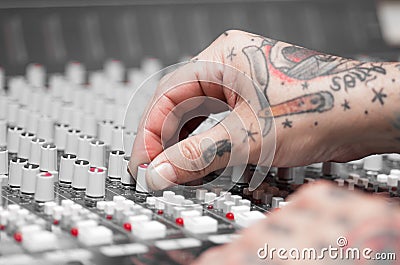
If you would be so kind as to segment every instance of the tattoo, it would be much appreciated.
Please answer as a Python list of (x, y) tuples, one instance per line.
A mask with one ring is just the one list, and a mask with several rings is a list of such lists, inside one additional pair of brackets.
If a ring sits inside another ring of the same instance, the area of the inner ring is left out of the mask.
[(282, 122), (283, 128), (292, 128), (292, 121), (291, 121), (286, 118), (284, 122)]
[(231, 48), (230, 52), (226, 58), (229, 59), (231, 60), (229, 61), (232, 61), (234, 56), (238, 55), (234, 53), (234, 47), (232, 47), (232, 50)]
[(314, 126), (318, 126), (318, 122), (316, 120), (314, 123)]
[(383, 93), (383, 88), (381, 88), (378, 93), (375, 89), (372, 89), (372, 90), (374, 93), (375, 94), (372, 100), (370, 101), (374, 102), (378, 100), (381, 105), (384, 105), (384, 98), (388, 97), (386, 96), (388, 95)]
[(308, 82), (305, 82), (300, 85), (302, 85), (302, 89), (305, 90), (307, 90), (309, 87)]
[(215, 155), (221, 157), (226, 153), (231, 153), (232, 147), (232, 145), (230, 141), (226, 139), (224, 140), (222, 140), (218, 141), (214, 144), (207, 148), (203, 153), (203, 158), (207, 163), (211, 163)]
[(257, 132), (252, 132), (252, 125), (254, 124), (250, 124), (250, 128), (249, 130), (242, 128), (242, 130), (246, 133), (245, 137), (244, 137), (242, 142), (245, 143), (248, 138), (249, 138), (254, 142), (256, 142), (256, 138), (255, 140), (254, 135), (256, 135), (259, 133)]
[(359, 64), (349, 69), (346, 69), (346, 74), (342, 76), (336, 76), (332, 78), (332, 83), (330, 87), (333, 91), (338, 91), (343, 88), (347, 93), (349, 88), (355, 88), (357, 81), (364, 82), (367, 84), (371, 81), (376, 79), (378, 74), (386, 75), (386, 71), (381, 65), (377, 66), (372, 64), (369, 66), (365, 66), (365, 63), (359, 63)]
[(345, 102), (340, 105), (342, 106), (344, 111), (349, 110), (347, 109), (351, 109), (348, 101), (346, 100), (343, 101)]

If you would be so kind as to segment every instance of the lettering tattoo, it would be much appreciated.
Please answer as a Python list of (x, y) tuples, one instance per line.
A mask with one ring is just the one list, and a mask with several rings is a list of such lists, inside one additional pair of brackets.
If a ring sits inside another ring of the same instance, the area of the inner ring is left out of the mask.
[(222, 140), (218, 141), (210, 146), (205, 150), (203, 152), (202, 156), (205, 162), (207, 163), (211, 163), (216, 155), (216, 156), (221, 157), (226, 153), (231, 153), (232, 148), (232, 144), (229, 140), (225, 139), (226, 140)]

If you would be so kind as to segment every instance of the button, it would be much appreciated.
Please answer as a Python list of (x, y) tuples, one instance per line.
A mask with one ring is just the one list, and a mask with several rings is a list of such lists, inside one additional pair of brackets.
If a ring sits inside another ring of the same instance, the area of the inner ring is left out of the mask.
[(22, 158), (29, 159), (30, 154), (31, 140), (36, 136), (32, 133), (24, 132), (20, 134), (19, 139), (18, 157)]
[(29, 161), (31, 164), (35, 164), (39, 165), (40, 164), (41, 156), (41, 148), (42, 146), (45, 142), (45, 140), (40, 138), (33, 138), (30, 143), (31, 144), (30, 149), (30, 154)]
[(196, 199), (202, 201), (204, 201), (205, 197), (205, 195), (207, 192), (207, 190), (205, 189), (197, 189), (196, 192)]
[(40, 172), (39, 165), (33, 164), (25, 164), (23, 168), (22, 169), (22, 175), (21, 186), (20, 190), (22, 194), (33, 195), (35, 191), (36, 184), (36, 180), (37, 176)]
[(122, 170), (123, 160), (126, 152), (118, 150), (113, 150), (115, 151), (111, 151), (109, 158), (108, 169), (108, 176), (111, 181), (119, 181), (121, 178), (122, 174)]
[(199, 217), (195, 217), (186, 219), (184, 225), (185, 229), (186, 229), (191, 232), (197, 234), (209, 233), (213, 233), (217, 232), (218, 228), (218, 224), (217, 220), (209, 216), (201, 216)]
[(35, 231), (23, 236), (22, 246), (29, 252), (39, 252), (52, 250), (58, 248), (59, 241), (55, 234), (49, 231), (41, 230), (37, 231)]
[(222, 209), (223, 213), (226, 213), (231, 212), (232, 205), (233, 206), (235, 206), (235, 203), (231, 201), (225, 201), (222, 205)]
[(232, 206), (230, 210), (231, 214), (232, 212), (235, 217), (238, 213), (246, 212), (249, 212), (250, 210), (250, 206), (245, 205), (241, 205), (239, 206)]
[(74, 168), (72, 182), (72, 187), (77, 190), (85, 190), (87, 185), (88, 173), (90, 166), (88, 161), (84, 160), (76, 160), (74, 164)]
[(57, 149), (55, 145), (53, 144), (46, 143), (41, 146), (40, 164), (40, 170), (43, 171), (57, 171)]
[(388, 179), (388, 175), (384, 174), (379, 174), (378, 173), (377, 178), (378, 183), (385, 184), (386, 184)]
[(216, 198), (217, 195), (215, 193), (211, 192), (207, 192), (205, 195), (205, 200), (204, 198), (205, 203), (209, 203), (207, 204), (213, 203)]
[(65, 150), (66, 147), (67, 135), (69, 129), (69, 125), (65, 124), (59, 124), (59, 123), (55, 125), (55, 130), (54, 143), (57, 147), (58, 150)]
[(139, 226), (132, 226), (132, 231), (133, 235), (143, 240), (155, 239), (160, 238), (164, 238), (166, 235), (166, 230), (167, 230), (165, 225), (157, 221), (151, 221), (149, 222), (140, 223), (142, 224)]
[(87, 246), (96, 246), (101, 245), (112, 244), (113, 242), (113, 233), (111, 230), (104, 226), (98, 226), (94, 227), (89, 227), (84, 229), (84, 231), (80, 232), (78, 235), (78, 241)]
[(235, 221), (239, 226), (243, 227), (247, 227), (253, 224), (258, 221), (266, 218), (266, 216), (262, 213), (258, 211), (251, 211), (249, 212), (245, 212), (239, 213), (236, 215), (235, 216)]
[(137, 175), (136, 191), (138, 192), (147, 193), (149, 190), (147, 184), (146, 177), (146, 173), (148, 165), (149, 164), (143, 164), (138, 166)]
[(393, 175), (389, 175), (387, 179), (387, 185), (390, 187), (397, 187), (398, 179), (399, 179), (398, 176)]
[(103, 198), (105, 195), (105, 186), (106, 170), (105, 168), (101, 168), (91, 167), (89, 170), (88, 175), (88, 179), (86, 191), (86, 196), (92, 198)]
[(124, 159), (122, 165), (121, 172), (122, 170), (121, 184), (128, 187), (129, 186), (133, 186), (135, 185), (135, 181), (131, 175), (130, 174), (128, 170), (128, 165), (130, 158), (131, 157), (124, 157)]
[(272, 199), (272, 203), (271, 205), (273, 209), (278, 208), (279, 206), (279, 202), (284, 201), (284, 199), (280, 197), (273, 197)]
[(22, 169), (25, 164), (27, 164), (28, 160), (27, 159), (19, 158), (13, 158), (10, 162), (8, 184), (10, 188), (14, 188), (19, 189), (21, 184), (22, 173)]
[(24, 132), (23, 128), (19, 127), (9, 127), (7, 137), (7, 146), (9, 153), (14, 154), (15, 154), (18, 152), (19, 146), (19, 137), (22, 132)]
[(363, 168), (368, 171), (381, 171), (383, 162), (382, 155), (372, 155), (364, 158), (364, 163)]
[(66, 144), (65, 153), (77, 155), (78, 147), (78, 138), (82, 131), (74, 129), (70, 129), (67, 133), (67, 137)]
[(48, 172), (44, 172), (37, 175), (35, 190), (35, 194), (34, 198), (36, 202), (42, 202), (53, 201), (54, 199), (54, 175)]
[(70, 185), (72, 182), (72, 180), (74, 172), (74, 164), (77, 158), (77, 156), (72, 154), (63, 154), (60, 160), (59, 180), (59, 182), (62, 184)]
[(105, 143), (99, 140), (92, 140), (90, 144), (90, 158), (89, 160), (91, 165), (95, 167), (105, 167), (105, 156), (106, 148)]

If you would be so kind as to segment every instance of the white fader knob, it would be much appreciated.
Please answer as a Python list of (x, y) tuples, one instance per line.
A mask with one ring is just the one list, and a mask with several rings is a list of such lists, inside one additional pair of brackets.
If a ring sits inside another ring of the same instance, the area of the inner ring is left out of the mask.
[(52, 172), (57, 171), (57, 150), (55, 145), (53, 144), (46, 143), (42, 145), (41, 149), (40, 168), (41, 171), (47, 171)]
[(52, 119), (50, 117), (46, 116), (41, 116), (39, 120), (38, 131), (37, 133), (38, 137), (47, 140), (45, 141), (50, 143), (53, 142), (53, 137), (54, 137), (53, 133), (54, 123)]
[(66, 144), (65, 153), (77, 155), (78, 147), (78, 138), (81, 132), (80, 130), (70, 129), (67, 133), (67, 137)]
[(39, 165), (40, 164), (41, 154), (41, 148), (44, 143), (45, 145), (45, 140), (43, 139), (38, 138), (34, 138), (31, 140), (30, 153), (29, 161), (31, 164), (35, 164)]
[(63, 154), (60, 160), (59, 178), (59, 182), (60, 186), (64, 186), (68, 187), (71, 186), (74, 170), (74, 164), (77, 158), (77, 156), (72, 154)]
[(130, 158), (131, 157), (124, 157), (121, 170), (122, 172), (121, 182), (122, 186), (128, 189), (133, 188), (135, 184), (135, 182), (133, 178), (130, 174), (128, 170), (128, 166)]
[(100, 198), (104, 198), (105, 194), (105, 184), (106, 172), (105, 168), (100, 168), (92, 167), (89, 169), (88, 176), (88, 180), (87, 184), (86, 193), (85, 193), (88, 198), (98, 199)]
[(72, 181), (72, 188), (77, 191), (83, 191), (86, 189), (87, 185), (88, 173), (90, 166), (88, 161), (84, 160), (76, 160), (74, 164), (74, 171)]
[(146, 173), (148, 166), (148, 164), (143, 164), (138, 166), (137, 177), (136, 190), (137, 192), (148, 193), (148, 188), (146, 180)]
[(110, 149), (113, 150), (123, 150), (124, 146), (123, 145), (123, 135), (124, 127), (120, 126), (115, 126), (112, 131), (112, 139)]
[(97, 140), (92, 140), (90, 144), (90, 158), (89, 160), (91, 165), (95, 167), (104, 167), (105, 165), (105, 157), (106, 147), (104, 142)]
[(109, 121), (105, 120), (98, 123), (98, 139), (104, 142), (108, 146), (110, 146), (112, 139), (112, 131), (114, 126), (112, 121)]
[(80, 135), (78, 138), (78, 150), (77, 155), (78, 159), (84, 160), (88, 160), (89, 162), (90, 156), (90, 142), (94, 140), (92, 136), (86, 135)]
[(8, 175), (8, 150), (4, 147), (0, 147), (0, 176), (3, 175)]
[(36, 179), (35, 192), (34, 198), (37, 203), (43, 203), (49, 201), (53, 201), (54, 199), (54, 176), (52, 173), (48, 172), (41, 172), (43, 173), (38, 174)]
[(55, 130), (54, 143), (57, 147), (58, 150), (65, 150), (66, 147), (67, 135), (69, 129), (69, 125), (63, 124), (56, 124), (55, 126)]
[(19, 135), (24, 131), (22, 128), (18, 127), (11, 127), (8, 129), (7, 140), (7, 147), (10, 154), (15, 154), (18, 152), (19, 144)]
[(20, 134), (19, 141), (18, 157), (22, 158), (29, 159), (30, 155), (31, 142), (35, 137), (36, 136), (32, 133), (24, 132)]
[(3, 147), (7, 145), (7, 124), (6, 120), (4, 120), (0, 119), (0, 147)]
[(118, 150), (114, 150), (116, 151), (111, 151), (109, 158), (108, 169), (108, 177), (110, 181), (120, 181), (123, 173), (122, 168), (125, 153), (126, 152)]
[(25, 164), (27, 164), (28, 160), (27, 159), (19, 158), (14, 158), (10, 161), (8, 185), (12, 189), (19, 189), (21, 185), (21, 183), (22, 169)]
[(22, 195), (32, 196), (35, 193), (36, 181), (37, 176), (40, 172), (39, 165), (31, 164), (25, 164), (22, 170), (22, 178), (20, 191)]

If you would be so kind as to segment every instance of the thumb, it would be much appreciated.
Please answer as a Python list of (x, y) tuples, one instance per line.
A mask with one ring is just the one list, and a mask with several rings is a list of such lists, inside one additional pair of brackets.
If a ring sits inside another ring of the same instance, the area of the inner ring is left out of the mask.
[(146, 179), (148, 187), (153, 190), (160, 190), (174, 185), (188, 182), (202, 177), (218, 169), (225, 167), (229, 161), (232, 149), (232, 143), (229, 134), (222, 124), (218, 125), (201, 134), (187, 138), (168, 148), (158, 155), (150, 164), (146, 173)]

